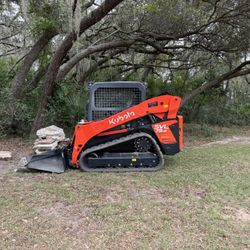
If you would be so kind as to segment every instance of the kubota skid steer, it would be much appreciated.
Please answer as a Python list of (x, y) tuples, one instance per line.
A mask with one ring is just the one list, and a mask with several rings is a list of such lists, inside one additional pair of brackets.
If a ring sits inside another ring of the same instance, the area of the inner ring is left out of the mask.
[(88, 121), (81, 121), (76, 125), (73, 138), (69, 145), (65, 148), (30, 157), (27, 162), (26, 168), (58, 173), (64, 172), (68, 166), (79, 168), (84, 171), (110, 172), (115, 171), (155, 171), (160, 169), (164, 164), (163, 154), (168, 155), (173, 155), (181, 151), (183, 146), (183, 117), (177, 114), (181, 101), (180, 97), (168, 95), (164, 95), (145, 100), (145, 84), (138, 82), (98, 82), (90, 85), (89, 90), (88, 117)]

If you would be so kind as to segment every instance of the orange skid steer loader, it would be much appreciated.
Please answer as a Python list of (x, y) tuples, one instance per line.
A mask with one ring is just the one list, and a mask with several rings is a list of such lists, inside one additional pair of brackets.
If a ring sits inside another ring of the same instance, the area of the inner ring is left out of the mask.
[(164, 164), (164, 160), (163, 155), (173, 155), (181, 151), (183, 146), (183, 117), (177, 114), (182, 99), (178, 96), (164, 95), (145, 100), (146, 92), (146, 87), (144, 83), (138, 82), (120, 82), (98, 82), (90, 84), (89, 89), (88, 116), (88, 121), (81, 120), (75, 127), (74, 136), (68, 145), (62, 149), (53, 150), (40, 155), (36, 155), (32, 156), (27, 159), (26, 168), (58, 173), (64, 172), (69, 166), (79, 168), (84, 171), (107, 172), (150, 171), (155, 171), (161, 169)]

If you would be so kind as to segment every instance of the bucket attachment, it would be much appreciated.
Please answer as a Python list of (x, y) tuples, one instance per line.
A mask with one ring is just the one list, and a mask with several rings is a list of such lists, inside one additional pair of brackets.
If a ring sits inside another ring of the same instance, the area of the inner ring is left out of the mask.
[(30, 156), (25, 159), (27, 159), (27, 163), (25, 165), (28, 169), (32, 169), (49, 172), (58, 173), (64, 173), (68, 166), (68, 158), (66, 153), (64, 149), (58, 149), (56, 150), (49, 151), (39, 155)]

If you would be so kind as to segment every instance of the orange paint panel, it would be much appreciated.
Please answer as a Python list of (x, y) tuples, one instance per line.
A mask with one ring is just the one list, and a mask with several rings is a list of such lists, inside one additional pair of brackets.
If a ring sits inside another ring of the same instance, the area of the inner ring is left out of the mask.
[(177, 118), (178, 116), (179, 131), (179, 146), (181, 152), (183, 149), (183, 116), (178, 115)]

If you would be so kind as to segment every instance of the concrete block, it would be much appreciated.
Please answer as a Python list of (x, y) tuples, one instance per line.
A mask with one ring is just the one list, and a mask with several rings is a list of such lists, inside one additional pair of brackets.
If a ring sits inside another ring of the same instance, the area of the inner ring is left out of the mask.
[(0, 160), (7, 160), (12, 158), (12, 155), (10, 151), (0, 151)]

